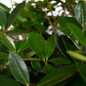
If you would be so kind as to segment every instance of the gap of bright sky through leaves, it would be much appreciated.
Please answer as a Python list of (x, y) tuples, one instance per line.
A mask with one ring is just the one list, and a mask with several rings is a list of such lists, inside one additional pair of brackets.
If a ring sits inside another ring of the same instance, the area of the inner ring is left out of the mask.
[[(0, 0), (0, 3), (2, 3), (5, 4), (7, 7), (12, 8), (12, 4), (14, 4), (16, 1), (17, 3), (21, 3), (23, 0)], [(60, 7), (61, 3), (60, 3), (55, 6), (55, 11), (53, 11), (54, 16), (58, 16), (58, 15), (61, 16), (63, 12), (62, 7)], [(44, 0), (35, 0), (35, 1), (44, 1)], [(66, 0), (60, 0), (63, 1), (65, 4)], [(66, 14), (69, 14), (69, 12), (68, 11), (66, 11)], [(53, 0), (51, 3), (55, 3), (55, 1)], [(48, 15), (50, 15), (51, 16), (51, 12), (48, 13)], [(26, 2), (30, 1), (30, 0), (26, 0)], [(34, 6), (36, 5), (34, 3), (32, 4)], [(57, 6), (59, 6), (58, 8)], [(75, 0), (78, 1), (78, 0)], [(12, 2), (11, 2), (12, 1)], [(60, 11), (60, 12), (59, 12)], [(59, 14), (58, 13), (59, 13)]]

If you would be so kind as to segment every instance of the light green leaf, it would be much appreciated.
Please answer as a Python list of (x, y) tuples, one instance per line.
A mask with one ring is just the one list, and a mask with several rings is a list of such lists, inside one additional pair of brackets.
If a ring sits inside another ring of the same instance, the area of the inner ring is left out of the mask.
[(70, 56), (74, 58), (82, 61), (86, 61), (86, 57), (80, 54), (73, 51), (67, 51), (67, 52)]
[(29, 83), (29, 73), (27, 68), (26, 65), (21, 57), (17, 54), (12, 51), (9, 53), (9, 64), (11, 72), (15, 78), (23, 84), (28, 85)]

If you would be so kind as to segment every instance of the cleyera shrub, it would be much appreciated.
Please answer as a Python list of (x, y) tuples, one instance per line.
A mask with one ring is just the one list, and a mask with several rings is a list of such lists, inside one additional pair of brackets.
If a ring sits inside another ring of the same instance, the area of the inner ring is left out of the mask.
[[(38, 0), (40, 1), (31, 0), (25, 1), (25, 0), (20, 3), (18, 3), (12, 4), (12, 8), (7, 7), (4, 3), (0, 3), (0, 86), (86, 86), (86, 1), (84, 0), (66, 0), (65, 2), (62, 0)], [(59, 10), (57, 15), (54, 14), (55, 9)]]

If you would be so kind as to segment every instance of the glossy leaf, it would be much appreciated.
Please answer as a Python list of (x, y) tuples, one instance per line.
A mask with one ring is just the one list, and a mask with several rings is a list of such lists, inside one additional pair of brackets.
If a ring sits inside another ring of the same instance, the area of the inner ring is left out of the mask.
[(81, 26), (75, 18), (69, 17), (65, 17), (61, 16), (63, 17), (58, 17), (57, 21), (58, 21), (61, 27), (59, 30), (60, 30), (66, 34), (69, 35), (71, 33), (68, 29), (68, 25), (67, 27), (66, 23), (72, 23), (79, 27), (79, 28), (83, 28)]
[(86, 8), (85, 3), (83, 1), (79, 1), (75, 8), (75, 16), (78, 21), (81, 25), (84, 25), (86, 21), (86, 10), (85, 12)]
[(38, 86), (47, 86), (45, 85), (49, 86), (52, 86), (56, 84), (58, 84), (65, 80), (66, 79), (67, 79), (73, 75), (76, 71), (76, 67), (73, 65), (69, 65), (71, 66), (66, 66), (58, 68), (57, 70), (49, 73), (45, 76), (44, 76), (40, 82), (39, 82)]
[(15, 51), (15, 49), (13, 45), (7, 37), (7, 35), (5, 34), (0, 34), (1, 39), (4, 45), (10, 50)]
[(86, 71), (85, 67), (86, 69), (86, 64), (77, 64), (78, 69), (80, 74), (83, 79), (83, 81), (84, 79), (86, 83)]
[(9, 64), (11, 72), (15, 78), (23, 84), (27, 85), (28, 83), (29, 85), (29, 73), (27, 68), (26, 65), (21, 57), (17, 54), (12, 51), (11, 51), (9, 55)]
[(22, 51), (28, 48), (29, 48), (29, 34), (27, 34), (27, 35), (23, 42), (20, 44), (19, 49), (18, 51)]
[(42, 37), (43, 36), (37, 33), (31, 32), (29, 35), (29, 45), (32, 50), (38, 52), (38, 55), (42, 58), (44, 58), (45, 46), (45, 39)]
[(4, 11), (0, 8), (0, 25), (4, 28), (5, 28), (7, 21), (7, 17)]
[(65, 52), (68, 50), (77, 50), (77, 48), (73, 42), (66, 36), (61, 32), (58, 31), (60, 30), (56, 30), (55, 33), (55, 41), (57, 46), (61, 52), (65, 57), (67, 57), (72, 61), (73, 61), (70, 56)]
[(86, 46), (86, 39), (85, 35), (81, 32), (80, 28), (76, 26), (76, 25), (71, 23), (67, 23), (67, 26), (70, 28), (68, 28), (73, 34), (78, 41), (85, 46)]
[(71, 64), (70, 60), (62, 58), (60, 58), (56, 57), (58, 58), (53, 58), (49, 60), (48, 61), (52, 63), (59, 64)]
[(31, 61), (31, 63), (32, 67), (36, 70), (42, 70), (42, 66), (40, 62), (38, 61)]
[(0, 75), (0, 86), (21, 86), (18, 82), (5, 75)]
[(70, 56), (74, 58), (82, 61), (86, 61), (86, 57), (80, 54), (73, 51), (67, 51), (67, 52)]
[(48, 39), (45, 43), (45, 56), (47, 60), (50, 56), (51, 56), (54, 51), (55, 47), (55, 42), (53, 34), (52, 36), (48, 38)]
[(8, 28), (15, 20), (19, 15), (24, 7), (25, 5), (25, 1), (23, 1), (23, 2), (17, 5), (16, 7), (11, 13), (8, 17), (7, 24), (6, 28)]

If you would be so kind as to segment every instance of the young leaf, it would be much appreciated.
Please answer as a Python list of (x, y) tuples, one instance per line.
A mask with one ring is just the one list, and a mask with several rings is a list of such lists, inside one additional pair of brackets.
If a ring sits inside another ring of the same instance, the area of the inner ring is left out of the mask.
[(71, 23), (67, 23), (68, 28), (73, 34), (78, 41), (85, 46), (86, 46), (86, 39), (85, 35), (81, 32), (80, 28), (76, 26), (76, 25)]
[(85, 67), (86, 69), (86, 64), (77, 64), (77, 67), (81, 76), (83, 79), (83, 81), (84, 79), (86, 83), (86, 71)]
[(1, 75), (0, 73), (0, 86), (22, 86), (14, 80), (9, 77), (5, 75)]
[(86, 8), (85, 3), (82, 1), (78, 1), (80, 2), (76, 5), (75, 10), (75, 16), (78, 21), (81, 25), (84, 25), (86, 21), (86, 10), (85, 12)]
[(9, 39), (8, 39), (6, 34), (0, 34), (1, 39), (4, 45), (10, 50), (15, 51), (15, 49), (13, 45), (12, 44)]
[(71, 64), (70, 60), (62, 58), (57, 58), (59, 57), (48, 60), (49, 62), (57, 64)]
[(9, 63), (10, 69), (14, 77), (23, 84), (28, 85), (29, 83), (29, 73), (27, 68), (26, 65), (21, 57), (17, 54), (12, 51), (9, 53)]
[(67, 51), (67, 52), (70, 56), (74, 58), (82, 61), (86, 61), (86, 57), (80, 54), (73, 51)]
[(7, 25), (6, 28), (8, 28), (15, 20), (19, 15), (24, 7), (25, 5), (25, 1), (23, 1), (23, 2), (17, 5), (16, 7), (11, 13), (8, 17)]
[(38, 55), (42, 58), (44, 58), (45, 46), (45, 39), (42, 37), (43, 36), (37, 33), (31, 32), (29, 35), (29, 45), (32, 50), (38, 52)]
[(50, 56), (51, 56), (54, 51), (55, 47), (55, 42), (53, 34), (49, 39), (48, 37), (48, 39), (45, 43), (45, 56), (47, 60)]
[(76, 71), (76, 66), (74, 65), (69, 65), (71, 66), (66, 66), (58, 68), (57, 70), (49, 73), (45, 76), (44, 76), (40, 82), (39, 82), (38, 86), (52, 86), (56, 84), (58, 84), (72, 76)]
[(7, 21), (7, 17), (4, 11), (0, 8), (0, 25), (4, 28), (5, 28)]

